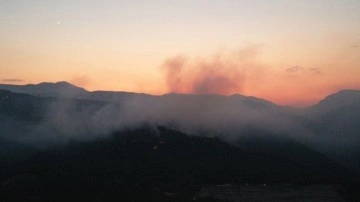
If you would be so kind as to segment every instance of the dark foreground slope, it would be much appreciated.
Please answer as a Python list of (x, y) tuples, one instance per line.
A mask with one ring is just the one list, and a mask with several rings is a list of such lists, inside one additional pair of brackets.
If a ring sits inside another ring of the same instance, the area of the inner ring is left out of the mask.
[(79, 143), (74, 142), (67, 146), (49, 150), (35, 152), (26, 160), (17, 161), (19, 168), (12, 164), (9, 176), (2, 176), (1, 183), (1, 200), (52, 200), (63, 201), (67, 200), (112, 201), (122, 200), (129, 201), (159, 201), (166, 200), (171, 193), (178, 201), (188, 201), (204, 184), (249, 183), (332, 183), (347, 180), (346, 174), (342, 175), (336, 171), (330, 172), (333, 168), (316, 167), (301, 164), (260, 153), (250, 153), (215, 138), (196, 137), (162, 127), (153, 128), (149, 127), (145, 127), (138, 129), (115, 133), (111, 137), (92, 141)]

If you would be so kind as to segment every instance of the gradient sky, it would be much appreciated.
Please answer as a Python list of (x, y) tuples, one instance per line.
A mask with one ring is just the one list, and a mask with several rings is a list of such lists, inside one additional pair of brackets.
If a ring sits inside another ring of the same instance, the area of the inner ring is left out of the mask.
[(0, 83), (24, 84), (29, 83), (67, 81), (90, 90), (108, 90), (141, 92), (153, 94), (161, 94), (173, 91), (181, 93), (211, 93), (251, 95), (267, 99), (279, 104), (298, 106), (304, 106), (315, 103), (328, 94), (345, 88), (360, 89), (360, 0), (354, 0), (248, 0), (200, 0), (196, 1), (180, 0), (159, 0), (155, 1), (141, 0), (122, 1), (115, 0), (0, 0)]

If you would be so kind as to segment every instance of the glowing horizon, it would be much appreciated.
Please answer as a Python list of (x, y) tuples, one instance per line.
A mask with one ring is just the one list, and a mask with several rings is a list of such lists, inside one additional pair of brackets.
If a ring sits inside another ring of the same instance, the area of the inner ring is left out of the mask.
[(1, 0), (0, 8), (0, 83), (20, 84), (65, 81), (92, 91), (97, 90), (126, 91), (153, 94), (164, 94), (172, 91), (180, 93), (196, 93), (240, 94), (262, 98), (281, 105), (304, 106), (314, 104), (327, 95), (342, 89), (360, 89), (360, 20), (360, 2), (353, 0), (337, 1), (333, 0), (299, 1), (276, 0), (271, 2), (263, 0), (250, 1), (182, 1), (150, 2), (143, 0), (124, 2), (110, 0), (105, 2), (97, 0), (50, 1)]

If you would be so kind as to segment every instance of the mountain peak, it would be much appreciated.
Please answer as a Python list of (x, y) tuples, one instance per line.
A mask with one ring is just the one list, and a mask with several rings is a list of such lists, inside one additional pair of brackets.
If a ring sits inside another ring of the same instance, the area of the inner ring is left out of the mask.
[(57, 83), (49, 82), (43, 82), (38, 84), (16, 85), (2, 85), (1, 88), (7, 90), (18, 93), (22, 93), (34, 95), (39, 96), (46, 96), (63, 97), (67, 97), (74, 98), (79, 96), (87, 92), (86, 90), (80, 87), (75, 86), (65, 81), (55, 82)]
[(66, 87), (81, 88), (79, 87), (74, 85), (66, 81), (61, 81), (57, 82), (42, 82), (38, 84), (34, 85), (34, 86), (38, 85), (39, 86), (49, 86), (53, 87), (55, 86), (62, 87)]
[(347, 105), (357, 103), (359, 103), (360, 99), (360, 90), (346, 89), (345, 90), (341, 90), (336, 93), (329, 95), (319, 102), (319, 104), (327, 104), (334, 103), (343, 105)]
[(309, 108), (312, 111), (316, 114), (324, 114), (332, 110), (341, 109), (339, 108), (347, 107), (359, 104), (360, 102), (360, 90), (346, 89), (345, 90), (341, 90), (335, 93), (329, 95), (322, 100), (317, 104)]

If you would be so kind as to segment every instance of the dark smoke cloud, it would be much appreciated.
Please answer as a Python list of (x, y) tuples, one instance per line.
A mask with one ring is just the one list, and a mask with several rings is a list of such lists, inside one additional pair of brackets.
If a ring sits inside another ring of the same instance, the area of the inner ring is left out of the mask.
[[(199, 94), (223, 94), (227, 95), (231, 94), (240, 93), (245, 83), (246, 74), (250, 71), (252, 67), (257, 66), (255, 59), (257, 54), (256, 48), (248, 48), (242, 50), (233, 52), (229, 54), (219, 54), (213, 57), (197, 59), (190, 59), (183, 56), (179, 56), (172, 58), (166, 60), (162, 66), (164, 71), (169, 92)], [(255, 71), (256, 67), (252, 70)]]

